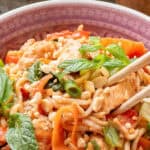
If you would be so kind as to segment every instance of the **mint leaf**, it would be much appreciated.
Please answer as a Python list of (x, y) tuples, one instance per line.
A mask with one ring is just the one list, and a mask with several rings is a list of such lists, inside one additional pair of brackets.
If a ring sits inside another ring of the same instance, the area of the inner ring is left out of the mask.
[(30, 82), (38, 81), (44, 74), (41, 70), (40, 65), (41, 67), (41, 62), (37, 61), (39, 62), (35, 62), (28, 70), (28, 76), (27, 76)]
[(99, 44), (95, 45), (91, 45), (86, 44), (82, 45), (79, 49), (80, 53), (84, 54), (86, 52), (94, 52), (100, 49), (101, 47)]
[(12, 95), (13, 94), (13, 90), (12, 83), (8, 77), (4, 72), (1, 72), (0, 75), (0, 103), (2, 103), (8, 100), (9, 100), (9, 99)]
[(87, 52), (94, 52), (102, 48), (102, 45), (100, 43), (100, 38), (95, 36), (93, 36), (89, 37), (89, 39), (88, 44), (83, 44), (79, 49), (79, 50), (81, 54), (85, 54)]
[(33, 126), (29, 117), (23, 114), (20, 114), (19, 113), (11, 115), (8, 121), (9, 126), (9, 130), (8, 130), (6, 135), (6, 139), (9, 145), (12, 150), (38, 150), (38, 146), (37, 142), (35, 138)]
[(120, 139), (117, 131), (113, 126), (109, 125), (105, 127), (104, 127), (103, 131), (105, 139), (106, 142), (112, 147), (120, 147), (121, 146), (120, 141)]
[(117, 59), (111, 59), (109, 60), (105, 62), (104, 62), (103, 66), (110, 70), (110, 69), (119, 68), (120, 69), (126, 66), (126, 64), (121, 61)]
[(67, 73), (75, 72), (79, 72), (80, 70), (91, 69), (95, 68), (97, 65), (98, 64), (94, 62), (86, 59), (75, 59), (71, 60), (67, 60), (58, 65), (58, 67), (64, 69), (64, 72)]
[(115, 44), (110, 44), (112, 45), (108, 45), (106, 48), (106, 50), (110, 52), (116, 59), (118, 59), (123, 62), (127, 64), (131, 63), (130, 62), (129, 58), (127, 57), (124, 51), (119, 45)]

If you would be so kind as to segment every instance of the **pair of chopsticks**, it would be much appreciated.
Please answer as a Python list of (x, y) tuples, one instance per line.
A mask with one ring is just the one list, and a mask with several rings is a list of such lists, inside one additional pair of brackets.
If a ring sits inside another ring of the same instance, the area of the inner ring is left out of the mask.
[[(107, 84), (108, 86), (113, 85), (113, 84), (118, 82), (123, 78), (124, 78), (132, 72), (134, 72), (147, 65), (150, 64), (150, 52), (147, 52), (146, 54), (139, 58), (137, 60), (130, 64), (126, 67), (118, 72), (114, 75), (108, 79), (108, 83)], [(148, 85), (148, 86), (144, 88), (132, 97), (122, 104), (121, 105), (114, 113), (117, 114), (122, 113), (126, 111), (132, 107), (134, 106), (141, 101), (141, 99), (145, 98), (150, 96), (150, 85)]]

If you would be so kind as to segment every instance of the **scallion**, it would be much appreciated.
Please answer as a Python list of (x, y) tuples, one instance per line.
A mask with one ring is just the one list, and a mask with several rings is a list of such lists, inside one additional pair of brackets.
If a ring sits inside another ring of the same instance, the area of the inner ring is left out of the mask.
[(65, 80), (64, 88), (67, 93), (72, 97), (75, 98), (79, 98), (81, 95), (81, 90), (79, 86), (78, 88), (78, 85), (72, 80), (67, 80), (66, 82)]

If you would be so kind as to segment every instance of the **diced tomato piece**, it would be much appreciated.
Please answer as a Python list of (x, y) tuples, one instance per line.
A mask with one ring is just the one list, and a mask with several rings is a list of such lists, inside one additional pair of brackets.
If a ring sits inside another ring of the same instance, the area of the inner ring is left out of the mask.
[(29, 91), (28, 91), (23, 87), (21, 88), (20, 89), (20, 90), (22, 94), (24, 100), (25, 100), (29, 99), (30, 95)]
[(147, 139), (143, 137), (141, 137), (138, 144), (140, 146), (142, 146), (143, 150), (150, 150), (150, 140)]

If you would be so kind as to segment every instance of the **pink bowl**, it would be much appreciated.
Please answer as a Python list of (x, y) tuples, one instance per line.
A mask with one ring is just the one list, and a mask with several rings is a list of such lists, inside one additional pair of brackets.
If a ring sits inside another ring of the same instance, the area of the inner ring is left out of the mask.
[(81, 1), (77, 2), (73, 1), (66, 1), (47, 1), (33, 4), (13, 10), (0, 16), (0, 57), (3, 58), (8, 50), (17, 49), (28, 39), (33, 37), (37, 39), (40, 39), (48, 33), (51, 32), (58, 31), (66, 29), (72, 29), (76, 28), (80, 24), (85, 24), (85, 29), (90, 30), (93, 34), (97, 34), (101, 36), (122, 37), (144, 42), (145, 46), (150, 50), (150, 17), (136, 11), (132, 10), (128, 8), (113, 4), (104, 2), (88, 1)]

